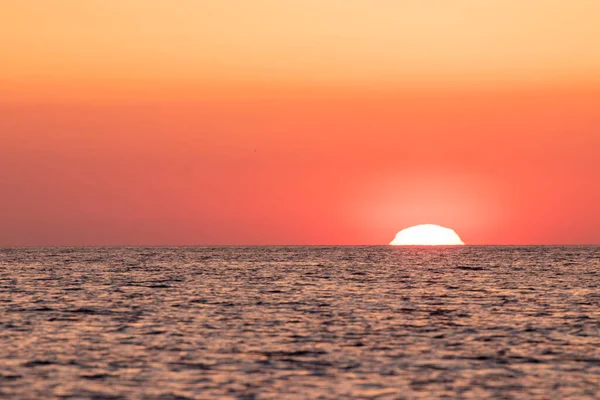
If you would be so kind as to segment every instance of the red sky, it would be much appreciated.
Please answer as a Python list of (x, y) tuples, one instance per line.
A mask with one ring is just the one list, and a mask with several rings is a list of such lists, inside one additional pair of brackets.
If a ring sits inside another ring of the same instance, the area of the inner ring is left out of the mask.
[(130, 0), (122, 2), (39, 1), (0, 4), (0, 36), (11, 40), (0, 42), (0, 51), (6, 55), (0, 80), (0, 246), (22, 245), (347, 244), (387, 244), (401, 228), (421, 223), (434, 223), (454, 228), (467, 244), (567, 244), (600, 243), (600, 55), (599, 4), (594, 1), (470, 1), (445, 2), (430, 0), (411, 6), (398, 2), (320, 1), (297, 2), (257, 0), (251, 8), (232, 0), (213, 2), (180, 2)]

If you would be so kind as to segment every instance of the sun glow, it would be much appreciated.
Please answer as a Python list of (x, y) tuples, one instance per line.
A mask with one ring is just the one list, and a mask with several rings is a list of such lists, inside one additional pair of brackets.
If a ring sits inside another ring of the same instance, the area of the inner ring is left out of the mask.
[(410, 227), (402, 230), (396, 234), (390, 245), (464, 245), (464, 243), (454, 230), (436, 225), (430, 224), (424, 224)]

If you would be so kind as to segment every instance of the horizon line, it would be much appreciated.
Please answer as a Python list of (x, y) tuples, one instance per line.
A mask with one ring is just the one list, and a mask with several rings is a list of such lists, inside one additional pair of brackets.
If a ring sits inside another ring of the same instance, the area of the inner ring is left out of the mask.
[(600, 246), (600, 243), (561, 244), (547, 244), (475, 244), (453, 245), (401, 245), (379, 244), (179, 244), (175, 245), (163, 244), (122, 244), (100, 245), (0, 245), (0, 249), (53, 248), (193, 248), (191, 247), (204, 248), (235, 247), (386, 247), (397, 248), (416, 247), (425, 248), (448, 247), (458, 248), (465, 247), (595, 247)]

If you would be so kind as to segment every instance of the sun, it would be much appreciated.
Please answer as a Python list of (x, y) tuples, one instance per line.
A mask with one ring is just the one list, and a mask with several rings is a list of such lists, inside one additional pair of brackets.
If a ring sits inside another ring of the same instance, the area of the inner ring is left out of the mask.
[(422, 224), (404, 229), (397, 233), (390, 245), (428, 245), (432, 246), (439, 245), (464, 245), (464, 243), (459, 236), (454, 230), (440, 226), (431, 224)]

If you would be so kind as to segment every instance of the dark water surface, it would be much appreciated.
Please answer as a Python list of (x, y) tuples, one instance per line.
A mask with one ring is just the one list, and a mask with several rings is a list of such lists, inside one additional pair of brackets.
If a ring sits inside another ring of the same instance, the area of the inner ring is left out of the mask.
[(350, 398), (408, 399), (419, 398), (600, 398), (600, 247), (474, 247), (450, 248), (332, 247), (114, 248), (0, 249), (0, 398), (182, 399), (186, 398), (279, 399)]

